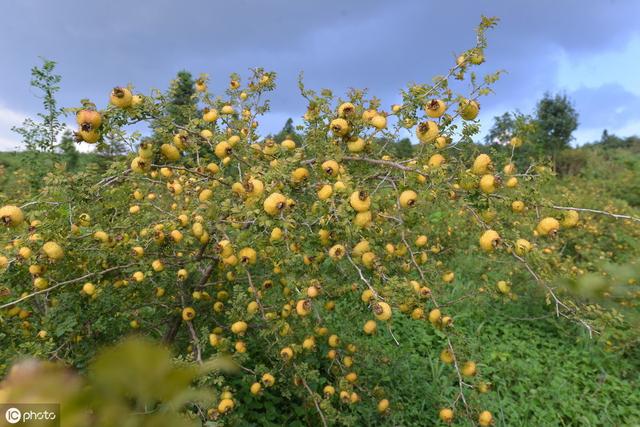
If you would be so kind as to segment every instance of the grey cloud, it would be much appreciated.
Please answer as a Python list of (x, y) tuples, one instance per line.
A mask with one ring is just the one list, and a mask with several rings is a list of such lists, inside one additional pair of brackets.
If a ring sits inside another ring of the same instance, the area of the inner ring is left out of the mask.
[(496, 95), (485, 100), (482, 118), (499, 109), (529, 108), (544, 90), (555, 90), (556, 52), (566, 52), (571, 57), (591, 54), (617, 45), (637, 33), (636, 16), (640, 15), (640, 2), (619, 0), (583, 1), (573, 0), (557, 1), (470, 0), (446, 2), (417, 0), (407, 1), (273, 1), (243, 0), (230, 2), (198, 1), (139, 1), (111, 0), (106, 2), (48, 1), (25, 0), (21, 2), (6, 2), (0, 15), (0, 53), (6, 66), (0, 72), (0, 100), (22, 111), (34, 111), (38, 102), (28, 90), (29, 69), (41, 55), (58, 61), (63, 80), (62, 103), (70, 106), (85, 96), (104, 103), (110, 86), (132, 82), (143, 92), (154, 86), (164, 88), (178, 70), (185, 68), (195, 73), (206, 72), (213, 74), (213, 88), (221, 88), (230, 72), (260, 66), (279, 72), (279, 87), (273, 95), (273, 107), (279, 116), (299, 115), (304, 106), (296, 90), (297, 74), (304, 69), (306, 83), (311, 87), (333, 87), (338, 94), (350, 87), (367, 87), (388, 104), (395, 101), (400, 88), (410, 81), (428, 81), (433, 75), (446, 71), (454, 54), (474, 44), (473, 28), (482, 14), (499, 16), (502, 22), (491, 34), (485, 70), (505, 69), (509, 71), (495, 87)]

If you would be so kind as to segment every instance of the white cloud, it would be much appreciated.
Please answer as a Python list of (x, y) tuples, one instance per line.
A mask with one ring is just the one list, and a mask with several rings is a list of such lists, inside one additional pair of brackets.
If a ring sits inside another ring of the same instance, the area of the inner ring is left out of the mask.
[(18, 135), (10, 129), (14, 126), (20, 125), (26, 117), (22, 112), (16, 111), (4, 106), (0, 102), (0, 151), (13, 151), (20, 147), (21, 143)]

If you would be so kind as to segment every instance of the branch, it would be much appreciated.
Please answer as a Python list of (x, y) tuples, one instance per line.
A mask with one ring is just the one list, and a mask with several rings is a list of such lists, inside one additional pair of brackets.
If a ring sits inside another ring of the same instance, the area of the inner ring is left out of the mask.
[(551, 208), (561, 210), (571, 210), (587, 212), (593, 213), (610, 216), (617, 219), (628, 219), (636, 222), (640, 222), (640, 218), (628, 215), (616, 214), (611, 212), (593, 209), (587, 208), (569, 207), (552, 205)]
[(50, 287), (32, 293), (24, 296), (14, 301), (1, 305), (0, 306), (0, 310), (12, 306), (39, 294), (46, 293), (60, 287), (68, 284), (75, 283), (82, 281), (86, 279), (94, 276), (101, 275), (114, 271), (130, 267), (131, 266), (136, 265), (136, 263), (130, 263), (128, 264), (109, 268), (99, 272), (90, 273), (80, 277), (66, 281), (60, 282)]

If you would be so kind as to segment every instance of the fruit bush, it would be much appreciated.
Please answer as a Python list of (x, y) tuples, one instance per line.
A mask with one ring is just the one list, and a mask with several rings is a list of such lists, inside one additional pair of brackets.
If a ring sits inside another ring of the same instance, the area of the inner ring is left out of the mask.
[[(113, 88), (109, 106), (99, 111), (89, 100), (75, 110), (80, 140), (102, 147), (116, 139), (139, 144), (126, 161), (115, 161), (101, 177), (88, 172), (45, 176), (42, 189), (29, 201), (16, 201), (0, 208), (4, 246), (0, 259), (3, 361), (19, 354), (51, 357), (85, 369), (99, 347), (132, 333), (163, 340), (186, 365), (205, 364), (210, 358), (230, 357), (236, 372), (209, 370), (186, 378), (210, 389), (209, 397), (190, 400), (184, 410), (202, 422), (344, 424), (399, 422), (404, 400), (426, 399), (424, 417), (447, 423), (465, 420), (485, 427), (495, 422), (490, 383), (483, 372), (482, 349), (467, 347), (465, 335), (456, 328), (458, 302), (485, 293), (502, 300), (515, 300), (518, 293), (533, 293), (561, 322), (575, 322), (593, 336), (603, 310), (589, 310), (579, 297), (555, 285), (559, 270), (574, 279), (584, 271), (574, 266), (574, 254), (561, 249), (582, 234), (580, 209), (556, 204), (540, 190), (555, 178), (549, 167), (533, 164), (521, 171), (514, 166), (520, 144), (527, 143), (517, 136), (500, 152), (481, 153), (471, 139), (480, 130), (476, 120), (482, 100), (501, 73), (478, 77), (474, 67), (484, 62), (485, 33), (496, 20), (484, 17), (477, 30), (477, 45), (459, 55), (447, 73), (426, 84), (412, 84), (402, 91), (402, 103), (385, 111), (380, 100), (356, 89), (339, 98), (329, 90), (312, 91), (300, 81), (300, 92), (309, 103), (297, 140), (261, 138), (259, 120), (270, 109), (265, 97), (275, 86), (276, 74), (255, 68), (245, 82), (234, 73), (224, 94), (215, 96), (208, 91), (206, 74), (196, 81), (197, 116), (184, 109), (185, 123), (177, 123), (166, 93), (135, 94), (130, 86)], [(419, 397), (394, 395), (395, 376), (417, 382), (415, 390), (423, 390), (422, 378), (412, 378), (412, 364), (428, 365), (440, 381)], [(421, 143), (411, 159), (393, 159), (391, 142), (412, 131)], [(153, 139), (127, 133), (127, 126), (153, 122)], [(423, 357), (402, 358), (403, 346), (414, 346)], [(386, 354), (379, 342), (391, 342), (398, 350)], [(161, 405), (164, 396), (161, 392), (146, 404)], [(440, 355), (435, 361), (428, 357), (427, 344)], [(628, 216), (629, 227), (638, 220)], [(284, 401), (293, 409), (281, 410)]]

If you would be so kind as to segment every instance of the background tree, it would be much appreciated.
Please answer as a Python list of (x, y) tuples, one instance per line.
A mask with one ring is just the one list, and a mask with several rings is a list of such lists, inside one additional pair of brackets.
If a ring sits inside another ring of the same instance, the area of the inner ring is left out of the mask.
[(272, 137), (278, 143), (286, 139), (290, 139), (294, 141), (298, 145), (302, 143), (302, 139), (300, 135), (296, 131), (292, 118), (288, 118), (283, 127), (279, 132)]
[(578, 114), (570, 100), (566, 95), (557, 94), (554, 96), (546, 92), (542, 99), (537, 103), (535, 120), (536, 124), (536, 128), (533, 142), (551, 156), (555, 168), (558, 153), (564, 148), (568, 148), (570, 143), (573, 138), (572, 134), (578, 126)]
[(499, 116), (494, 116), (494, 123), (487, 134), (484, 139), (486, 144), (506, 144), (514, 136), (516, 129), (515, 113), (506, 112)]
[(395, 154), (396, 157), (401, 159), (410, 158), (413, 156), (413, 147), (409, 138), (403, 138), (394, 144)]
[(59, 148), (67, 165), (67, 170), (71, 171), (76, 169), (78, 163), (79, 157), (79, 153), (75, 146), (75, 143), (72, 132), (70, 130), (66, 130), (63, 134), (60, 141)]

